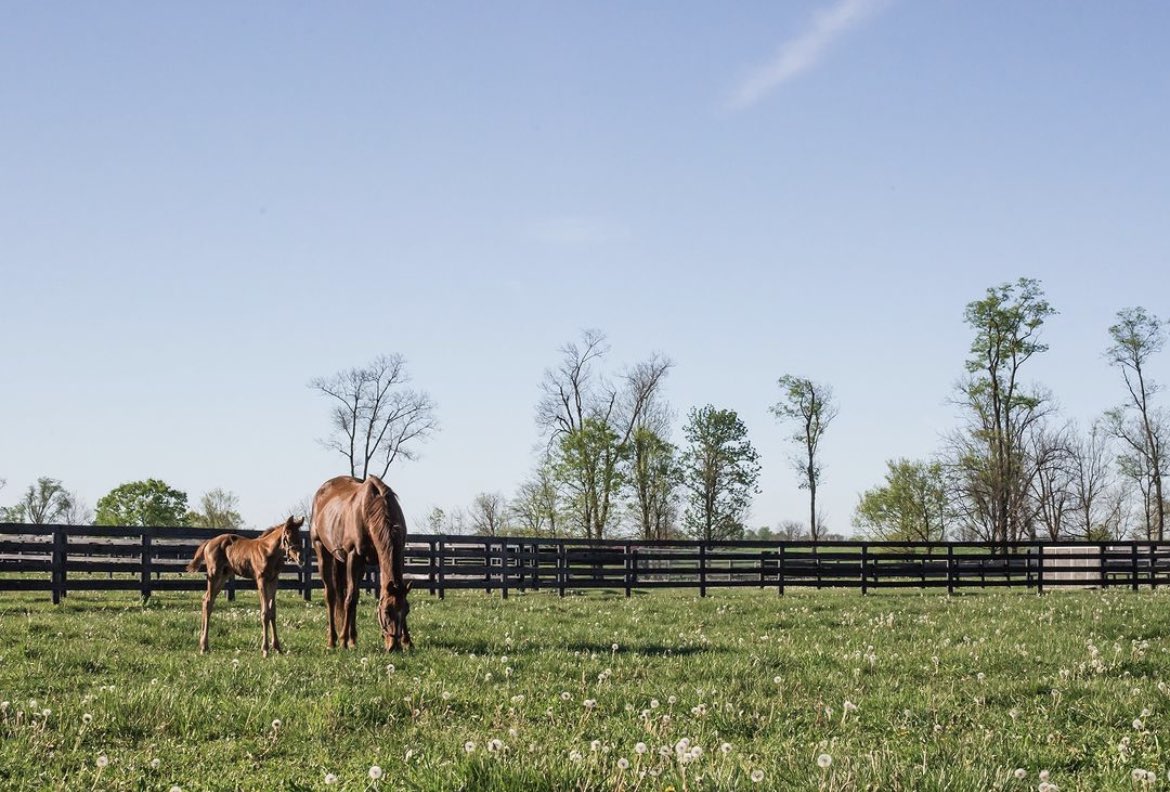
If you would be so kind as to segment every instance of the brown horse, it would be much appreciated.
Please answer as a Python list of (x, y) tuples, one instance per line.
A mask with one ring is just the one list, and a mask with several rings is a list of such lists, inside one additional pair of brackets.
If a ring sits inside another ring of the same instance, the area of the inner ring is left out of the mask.
[(349, 476), (336, 477), (324, 483), (314, 496), (310, 536), (317, 555), (320, 573), (324, 583), (328, 625), (328, 647), (335, 647), (339, 636), (343, 647), (356, 647), (356, 614), (359, 586), (366, 563), (377, 563), (380, 574), (380, 588), (377, 614), (386, 649), (410, 648), (412, 643), (407, 624), (409, 582), (404, 580), (403, 569), (406, 523), (395, 493), (378, 477), (371, 475), (363, 481)]
[[(276, 595), (278, 578), (287, 558), (298, 566), (302, 565), (299, 550), (301, 544), (300, 529), (304, 520), (291, 517), (283, 524), (274, 526), (253, 539), (234, 534), (226, 534), (215, 537), (200, 544), (186, 569), (194, 573), (202, 566), (206, 567), (207, 587), (202, 606), (202, 625), (199, 644), (201, 654), (209, 651), (208, 633), (210, 616), (216, 597), (226, 582), (236, 575), (253, 577), (259, 592), (263, 634), (262, 653), (267, 658), (270, 647), (279, 653), (284, 651), (277, 636), (276, 625)], [(271, 630), (271, 646), (268, 638)]]

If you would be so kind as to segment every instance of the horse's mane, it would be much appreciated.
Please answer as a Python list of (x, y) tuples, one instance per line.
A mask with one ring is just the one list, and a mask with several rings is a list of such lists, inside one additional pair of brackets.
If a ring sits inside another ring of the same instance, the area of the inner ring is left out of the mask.
[(402, 556), (405, 526), (399, 518), (401, 510), (395, 509), (399, 514), (391, 514), (389, 499), (397, 497), (391, 488), (375, 476), (370, 476), (366, 483), (371, 486), (372, 496), (366, 498), (366, 527), (371, 539), (379, 553), (389, 552), (396, 585), (401, 583), (403, 561)]

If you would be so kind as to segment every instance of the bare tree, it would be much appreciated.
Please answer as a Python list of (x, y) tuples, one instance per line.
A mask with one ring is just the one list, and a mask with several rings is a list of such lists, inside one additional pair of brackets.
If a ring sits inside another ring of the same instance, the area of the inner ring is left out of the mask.
[(64, 516), (73, 509), (72, 495), (65, 489), (60, 480), (47, 477), (40, 477), (35, 484), (30, 485), (19, 502), (5, 511), (7, 520), (13, 522), (24, 522), (32, 524), (48, 524), (64, 522)]
[(1117, 322), (1108, 329), (1113, 343), (1106, 351), (1108, 362), (1121, 370), (1129, 399), (1124, 406), (1108, 413), (1113, 433), (1130, 448), (1135, 459), (1134, 469), (1143, 471), (1146, 489), (1150, 490), (1146, 498), (1150, 536), (1162, 541), (1165, 527), (1165, 502), (1163, 494), (1163, 477), (1166, 464), (1166, 444), (1168, 420), (1165, 414), (1152, 405), (1151, 400), (1160, 387), (1148, 377), (1147, 366), (1149, 359), (1163, 348), (1166, 338), (1164, 327), (1158, 318), (1139, 307), (1122, 310), (1117, 315)]
[(557, 475), (571, 499), (578, 523), (586, 538), (603, 538), (611, 517), (611, 508), (622, 481), (622, 466), (628, 456), (631, 437), (643, 413), (652, 402), (673, 363), (658, 354), (625, 370), (618, 378), (619, 385), (613, 383), (597, 369), (610, 350), (603, 334), (594, 330), (584, 331), (580, 344), (572, 342), (561, 348), (562, 360), (557, 369), (546, 371), (542, 385), (542, 397), (537, 410), (537, 421), (546, 433), (550, 451), (557, 455)]
[(477, 495), (474, 499), (470, 508), (470, 521), (475, 535), (496, 536), (506, 533), (508, 509), (508, 504), (502, 494), (497, 492), (485, 492)]
[(349, 461), (351, 476), (364, 478), (373, 473), (383, 477), (398, 458), (413, 460), (418, 455), (414, 445), (425, 440), (439, 428), (434, 413), (435, 405), (428, 393), (407, 387), (410, 382), (404, 357), (396, 354), (378, 356), (368, 367), (347, 369), (330, 377), (310, 380), (309, 387), (329, 397), (332, 405), (333, 436), (321, 441), (324, 446), (341, 454)]
[(1112, 452), (1109, 435), (1099, 421), (1092, 424), (1087, 435), (1075, 435), (1070, 443), (1070, 456), (1069, 463), (1071, 474), (1070, 488), (1072, 501), (1072, 509), (1070, 515), (1070, 534), (1076, 538), (1089, 540), (1111, 538), (1118, 536), (1114, 532), (1118, 522), (1118, 500), (1112, 494), (1115, 489), (1111, 463)]
[[(1047, 538), (1054, 541), (1068, 537), (1070, 517), (1076, 509), (1073, 485), (1075, 472), (1073, 465), (1074, 452), (1071, 447), (1070, 430), (1066, 428), (1055, 430), (1042, 426), (1030, 437), (1029, 450), (1035, 474), (1030, 480), (1033, 497), (1032, 517), (1026, 522), (1033, 527), (1037, 522), (1044, 527)], [(1034, 526), (1031, 531), (1033, 539), (1035, 532)]]
[(795, 421), (798, 429), (789, 438), (802, 449), (793, 457), (793, 464), (799, 476), (799, 487), (810, 492), (810, 535), (814, 541), (819, 540), (822, 532), (816, 501), (817, 490), (823, 469), (818, 452), (820, 442), (826, 430), (838, 413), (838, 409), (833, 400), (831, 387), (788, 374), (778, 380), (782, 391), (782, 399), (770, 408), (771, 412), (782, 421)]

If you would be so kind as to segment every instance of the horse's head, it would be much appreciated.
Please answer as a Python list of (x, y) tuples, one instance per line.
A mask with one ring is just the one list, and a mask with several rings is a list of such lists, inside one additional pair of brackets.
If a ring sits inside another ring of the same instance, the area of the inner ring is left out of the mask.
[(281, 549), (286, 559), (298, 567), (302, 565), (302, 559), (300, 551), (302, 544), (300, 529), (304, 522), (304, 518), (296, 519), (290, 515), (283, 527), (281, 539)]
[(380, 597), (377, 614), (387, 651), (393, 651), (399, 648), (406, 649), (411, 648), (411, 641), (407, 623), (407, 617), (410, 608), (407, 598), (412, 582), (407, 581), (399, 586), (389, 583), (385, 586)]

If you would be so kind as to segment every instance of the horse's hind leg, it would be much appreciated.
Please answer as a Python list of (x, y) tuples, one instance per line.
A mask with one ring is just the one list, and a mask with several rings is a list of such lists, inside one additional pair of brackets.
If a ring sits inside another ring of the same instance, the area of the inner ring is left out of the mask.
[(200, 654), (209, 652), (209, 622), (215, 599), (225, 583), (225, 577), (211, 573), (209, 569), (207, 580), (207, 588), (202, 603), (202, 622), (199, 644)]
[(260, 607), (260, 615), (262, 627), (262, 640), (261, 651), (263, 657), (268, 657), (270, 649), (269, 631), (270, 619), (270, 608), (266, 590), (267, 588), (265, 581), (261, 577), (257, 577), (256, 582), (258, 591)]

